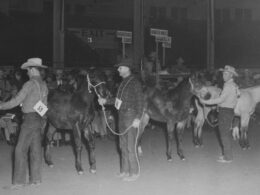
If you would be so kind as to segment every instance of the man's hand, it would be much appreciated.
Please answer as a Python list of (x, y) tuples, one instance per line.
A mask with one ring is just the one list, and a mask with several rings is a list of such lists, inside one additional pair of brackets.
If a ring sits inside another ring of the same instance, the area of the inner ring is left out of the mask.
[(133, 124), (132, 122), (132, 126), (135, 128), (138, 128), (140, 124), (140, 119), (136, 119), (138, 118), (134, 119)]
[(101, 106), (105, 104), (106, 104), (107, 100), (104, 98), (100, 98), (99, 97), (98, 102)]
[(206, 103), (207, 102), (203, 99), (199, 97), (199, 100), (201, 104), (205, 105)]

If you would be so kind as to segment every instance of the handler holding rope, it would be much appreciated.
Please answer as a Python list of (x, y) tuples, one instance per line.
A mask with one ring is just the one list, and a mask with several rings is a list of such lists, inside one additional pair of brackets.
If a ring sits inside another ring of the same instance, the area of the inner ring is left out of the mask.
[(237, 103), (238, 98), (240, 94), (238, 87), (232, 78), (238, 76), (238, 75), (234, 67), (227, 65), (226, 65), (224, 69), (220, 69), (220, 71), (223, 71), (223, 79), (225, 83), (224, 84), (223, 89), (220, 96), (214, 99), (204, 100), (205, 99), (200, 99), (201, 104), (213, 105), (217, 104), (219, 107), (218, 122), (219, 120), (219, 130), (222, 143), (222, 155), (219, 157), (218, 162), (224, 163), (228, 163), (232, 162), (233, 158), (232, 151), (232, 144), (231, 131), (232, 123), (234, 116), (234, 109)]
[(120, 63), (115, 65), (118, 69), (119, 74), (123, 79), (118, 89), (116, 98), (109, 99), (99, 98), (99, 105), (110, 104), (114, 104), (116, 108), (119, 112), (119, 135), (120, 133), (119, 142), (119, 147), (121, 152), (120, 157), (120, 172), (118, 176), (125, 181), (133, 181), (137, 179), (139, 175), (138, 164), (138, 160), (136, 157), (136, 142), (138, 134), (138, 130), (144, 107), (144, 98), (141, 83), (132, 75), (131, 71), (133, 67), (133, 62), (131, 58), (127, 59), (123, 59)]

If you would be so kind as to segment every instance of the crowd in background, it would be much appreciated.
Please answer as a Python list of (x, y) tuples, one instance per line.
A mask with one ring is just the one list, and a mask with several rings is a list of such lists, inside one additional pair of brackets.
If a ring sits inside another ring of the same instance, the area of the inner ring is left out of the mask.
[[(87, 72), (85, 69), (77, 69), (67, 70), (60, 68), (44, 70), (41, 73), (44, 80), (45, 80), (50, 91), (59, 88), (64, 89), (73, 93), (77, 88), (77, 83), (78, 75), (86, 76)], [(6, 101), (10, 99), (18, 93), (22, 87), (24, 83), (28, 80), (28, 76), (24, 70), (18, 69), (8, 70), (0, 69), (0, 101)], [(244, 88), (254, 86), (260, 84), (260, 73), (258, 73), (249, 69), (239, 69), (238, 72), (240, 76), (236, 78), (236, 82), (240, 88)], [(108, 86), (114, 95), (117, 89), (117, 84), (120, 83), (119, 77), (115, 70), (111, 69), (105, 69), (103, 70), (107, 77)], [(215, 81), (215, 83), (209, 82), (209, 85), (214, 84), (218, 84), (221, 88), (221, 79), (218, 78), (217, 70), (200, 70), (199, 73), (204, 74), (204, 78), (208, 78), (208, 81)], [(21, 113), (19, 106), (11, 110), (5, 111), (0, 111), (0, 117), (4, 116), (7, 112), (10, 113), (14, 113), (17, 115), (16, 119), (16, 123), (20, 123), (21, 119), (20, 113)], [(15, 125), (6, 119), (4, 120), (6, 121), (0, 120), (0, 126), (4, 129), (9, 128), (9, 132), (15, 132), (16, 125)], [(61, 145), (62, 143), (66, 144), (70, 143), (70, 136), (67, 132), (66, 135), (57, 134), (55, 138), (57, 140), (61, 139)], [(148, 68), (152, 75), (154, 64), (151, 64), (152, 60), (148, 59), (148, 61), (144, 61), (145, 64), (144, 69)], [(177, 65), (173, 67), (183, 70), (184, 64), (184, 60), (181, 58), (176, 61)], [(177, 82), (173, 83), (169, 78), (165, 84), (164, 88), (171, 88), (175, 86)], [(7, 129), (5, 133), (5, 138), (8, 142), (11, 141), (10, 135), (6, 135), (7, 133)], [(88, 70), (89, 72), (93, 67)], [(3, 134), (2, 129), (0, 132)]]
[[(55, 69), (47, 69), (49, 70), (42, 69), (41, 73), (42, 77), (46, 82), (48, 88), (50, 92), (58, 88), (64, 90), (68, 91), (72, 93), (78, 88), (77, 84), (78, 84), (77, 80), (81, 76), (86, 78), (87, 70), (83, 69), (78, 69), (66, 70), (62, 68)], [(0, 101), (4, 102), (9, 100), (17, 94), (20, 90), (25, 82), (29, 79), (26, 71), (19, 69), (12, 70), (8, 70), (0, 69)], [(0, 138), (7, 140), (10, 144), (14, 144), (15, 140), (12, 140), (13, 134), (17, 133), (17, 124), (20, 124), (22, 119), (20, 105), (10, 110), (4, 111), (0, 111)], [(54, 137), (54, 141), (58, 144), (62, 144), (66, 145), (71, 143), (70, 140), (70, 131), (65, 132), (61, 130), (62, 134), (60, 132), (56, 133)], [(111, 90), (111, 92), (116, 91), (115, 80), (118, 80), (117, 76), (114, 71), (110, 69), (107, 69), (103, 71), (106, 74), (108, 85)], [(10, 116), (6, 116), (7, 112), (9, 114), (11, 113), (16, 115), (15, 120)], [(91, 67), (88, 71), (90, 71), (95, 68)]]

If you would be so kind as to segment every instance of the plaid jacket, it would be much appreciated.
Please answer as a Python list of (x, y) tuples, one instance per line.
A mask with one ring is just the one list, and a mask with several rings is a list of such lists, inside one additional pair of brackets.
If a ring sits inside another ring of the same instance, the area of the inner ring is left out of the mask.
[(137, 118), (141, 118), (143, 112), (144, 106), (144, 97), (141, 84), (139, 80), (133, 76), (131, 74), (130, 76), (124, 79), (120, 85), (118, 89), (116, 98), (122, 100), (122, 105), (121, 103), (120, 111), (124, 112), (125, 111), (129, 109), (131, 109), (135, 111), (137, 116)]

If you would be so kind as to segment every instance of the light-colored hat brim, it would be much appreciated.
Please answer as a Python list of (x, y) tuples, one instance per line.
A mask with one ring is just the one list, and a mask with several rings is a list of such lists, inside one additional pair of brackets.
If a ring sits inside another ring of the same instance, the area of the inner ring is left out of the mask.
[(232, 71), (225, 69), (221, 68), (220, 70), (219, 68), (219, 71), (232, 73), (234, 76), (238, 77), (238, 73), (234, 71)]
[(33, 63), (29, 62), (24, 62), (26, 63), (22, 64), (21, 69), (26, 69), (30, 67), (34, 67), (45, 68), (49, 68), (47, 66)]

